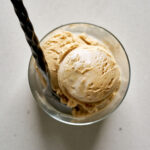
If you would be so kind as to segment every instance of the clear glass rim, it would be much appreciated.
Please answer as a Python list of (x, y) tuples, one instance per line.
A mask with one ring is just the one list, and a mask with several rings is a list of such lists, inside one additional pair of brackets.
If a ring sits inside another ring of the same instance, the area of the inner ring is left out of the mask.
[(122, 48), (124, 52), (127, 59), (129, 71), (129, 77), (127, 87), (126, 89), (123, 97), (119, 104), (117, 105), (115, 109), (114, 109), (110, 112), (101, 118), (94, 121), (83, 123), (77, 123), (65, 121), (61, 119), (56, 117), (48, 112), (48, 110), (42, 106), (37, 102), (36, 97), (33, 93), (33, 90), (32, 90), (30, 81), (29, 76), (29, 67), (31, 63), (32, 57), (32, 55), (29, 61), (28, 72), (28, 80), (31, 92), (35, 100), (43, 111), (51, 117), (60, 122), (71, 125), (77, 126), (81, 126), (93, 124), (101, 121), (105, 119), (115, 111), (120, 105), (123, 101), (127, 94), (129, 88), (131, 77), (131, 67), (130, 63), (129, 58), (126, 51), (124, 47), (118, 38), (112, 33), (108, 30), (103, 27), (90, 23), (84, 22), (73, 22), (75, 23), (70, 23), (61, 25), (55, 28), (46, 34), (40, 41), (40, 42), (48, 35), (58, 29), (65, 26), (72, 25), (80, 24), (89, 25), (99, 28), (103, 29), (105, 31), (114, 37), (118, 42)]

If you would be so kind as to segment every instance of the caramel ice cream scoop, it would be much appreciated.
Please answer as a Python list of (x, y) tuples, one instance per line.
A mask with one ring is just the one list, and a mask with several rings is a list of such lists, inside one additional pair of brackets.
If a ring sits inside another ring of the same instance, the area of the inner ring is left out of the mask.
[(67, 97), (71, 97), (79, 101), (84, 102), (90, 103), (102, 101), (103, 100), (111, 94), (118, 85), (120, 73), (118, 68), (116, 65), (115, 61), (111, 55), (102, 48), (98, 46), (82, 46), (75, 49), (68, 54), (60, 64), (58, 71), (58, 80), (59, 86), (62, 91)]

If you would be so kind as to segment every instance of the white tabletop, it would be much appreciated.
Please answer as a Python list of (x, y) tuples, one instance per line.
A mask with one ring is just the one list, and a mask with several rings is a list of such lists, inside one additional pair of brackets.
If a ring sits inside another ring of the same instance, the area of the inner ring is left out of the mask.
[(150, 82), (150, 0), (88, 0), (84, 1), (78, 0), (67, 0), (63, 1), (59, 0), (28, 0), (24, 0), (25, 4), (35, 28), (36, 32), (40, 40), (47, 32), (60, 25), (73, 22), (88, 22), (102, 26), (109, 30), (117, 36), (123, 44), (129, 56), (131, 64), (132, 74), (130, 87), (127, 95), (124, 101), (121, 105), (109, 118), (102, 122), (92, 125), (81, 127), (72, 126), (60, 123), (49, 117), (37, 106), (30, 91), (28, 81), (27, 72), (30, 55), (30, 49), (25, 39), (10, 1), (1, 0), (0, 9), (0, 83), (0, 150), (74, 150), (150, 150), (150, 87), (149, 89)]

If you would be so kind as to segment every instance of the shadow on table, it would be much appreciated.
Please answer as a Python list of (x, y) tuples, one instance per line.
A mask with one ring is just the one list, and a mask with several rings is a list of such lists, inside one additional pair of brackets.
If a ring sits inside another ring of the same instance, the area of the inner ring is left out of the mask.
[[(37, 106), (37, 113), (39, 121), (39, 125), (41, 129), (39, 132), (42, 132), (39, 134), (43, 137), (40, 137), (43, 139), (45, 147), (47, 147), (52, 148), (52, 144), (51, 146), (52, 141), (57, 142), (55, 141), (61, 142), (57, 144), (58, 148), (58, 149), (62, 149), (62, 144), (65, 150), (84, 150), (84, 149), (88, 150), (92, 150), (94, 147), (97, 140), (97, 137), (104, 128), (105, 124), (107, 121), (107, 120), (91, 125), (85, 126), (73, 126), (64, 124), (57, 121), (51, 118), (46, 114)], [(56, 138), (56, 141), (55, 140)]]

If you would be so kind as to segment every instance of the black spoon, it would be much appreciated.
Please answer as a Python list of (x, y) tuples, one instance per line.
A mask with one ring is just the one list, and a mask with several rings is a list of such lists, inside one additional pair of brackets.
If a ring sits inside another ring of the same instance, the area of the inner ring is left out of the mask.
[(32, 24), (28, 16), (28, 14), (25, 7), (24, 6), (22, 0), (11, 0), (12, 3), (14, 7), (14, 9), (18, 18), (20, 22), (20, 24), (23, 30), (27, 41), (31, 49), (32, 54), (35, 60), (40, 72), (41, 72), (46, 81), (47, 85), (46, 89), (45, 90), (45, 96), (49, 103), (58, 110), (64, 113), (71, 114), (72, 110), (72, 109), (61, 103), (60, 100), (59, 96), (52, 90), (50, 82), (50, 74), (48, 70), (48, 66), (43, 53), (41, 49), (39, 41), (34, 31), (33, 25)]

